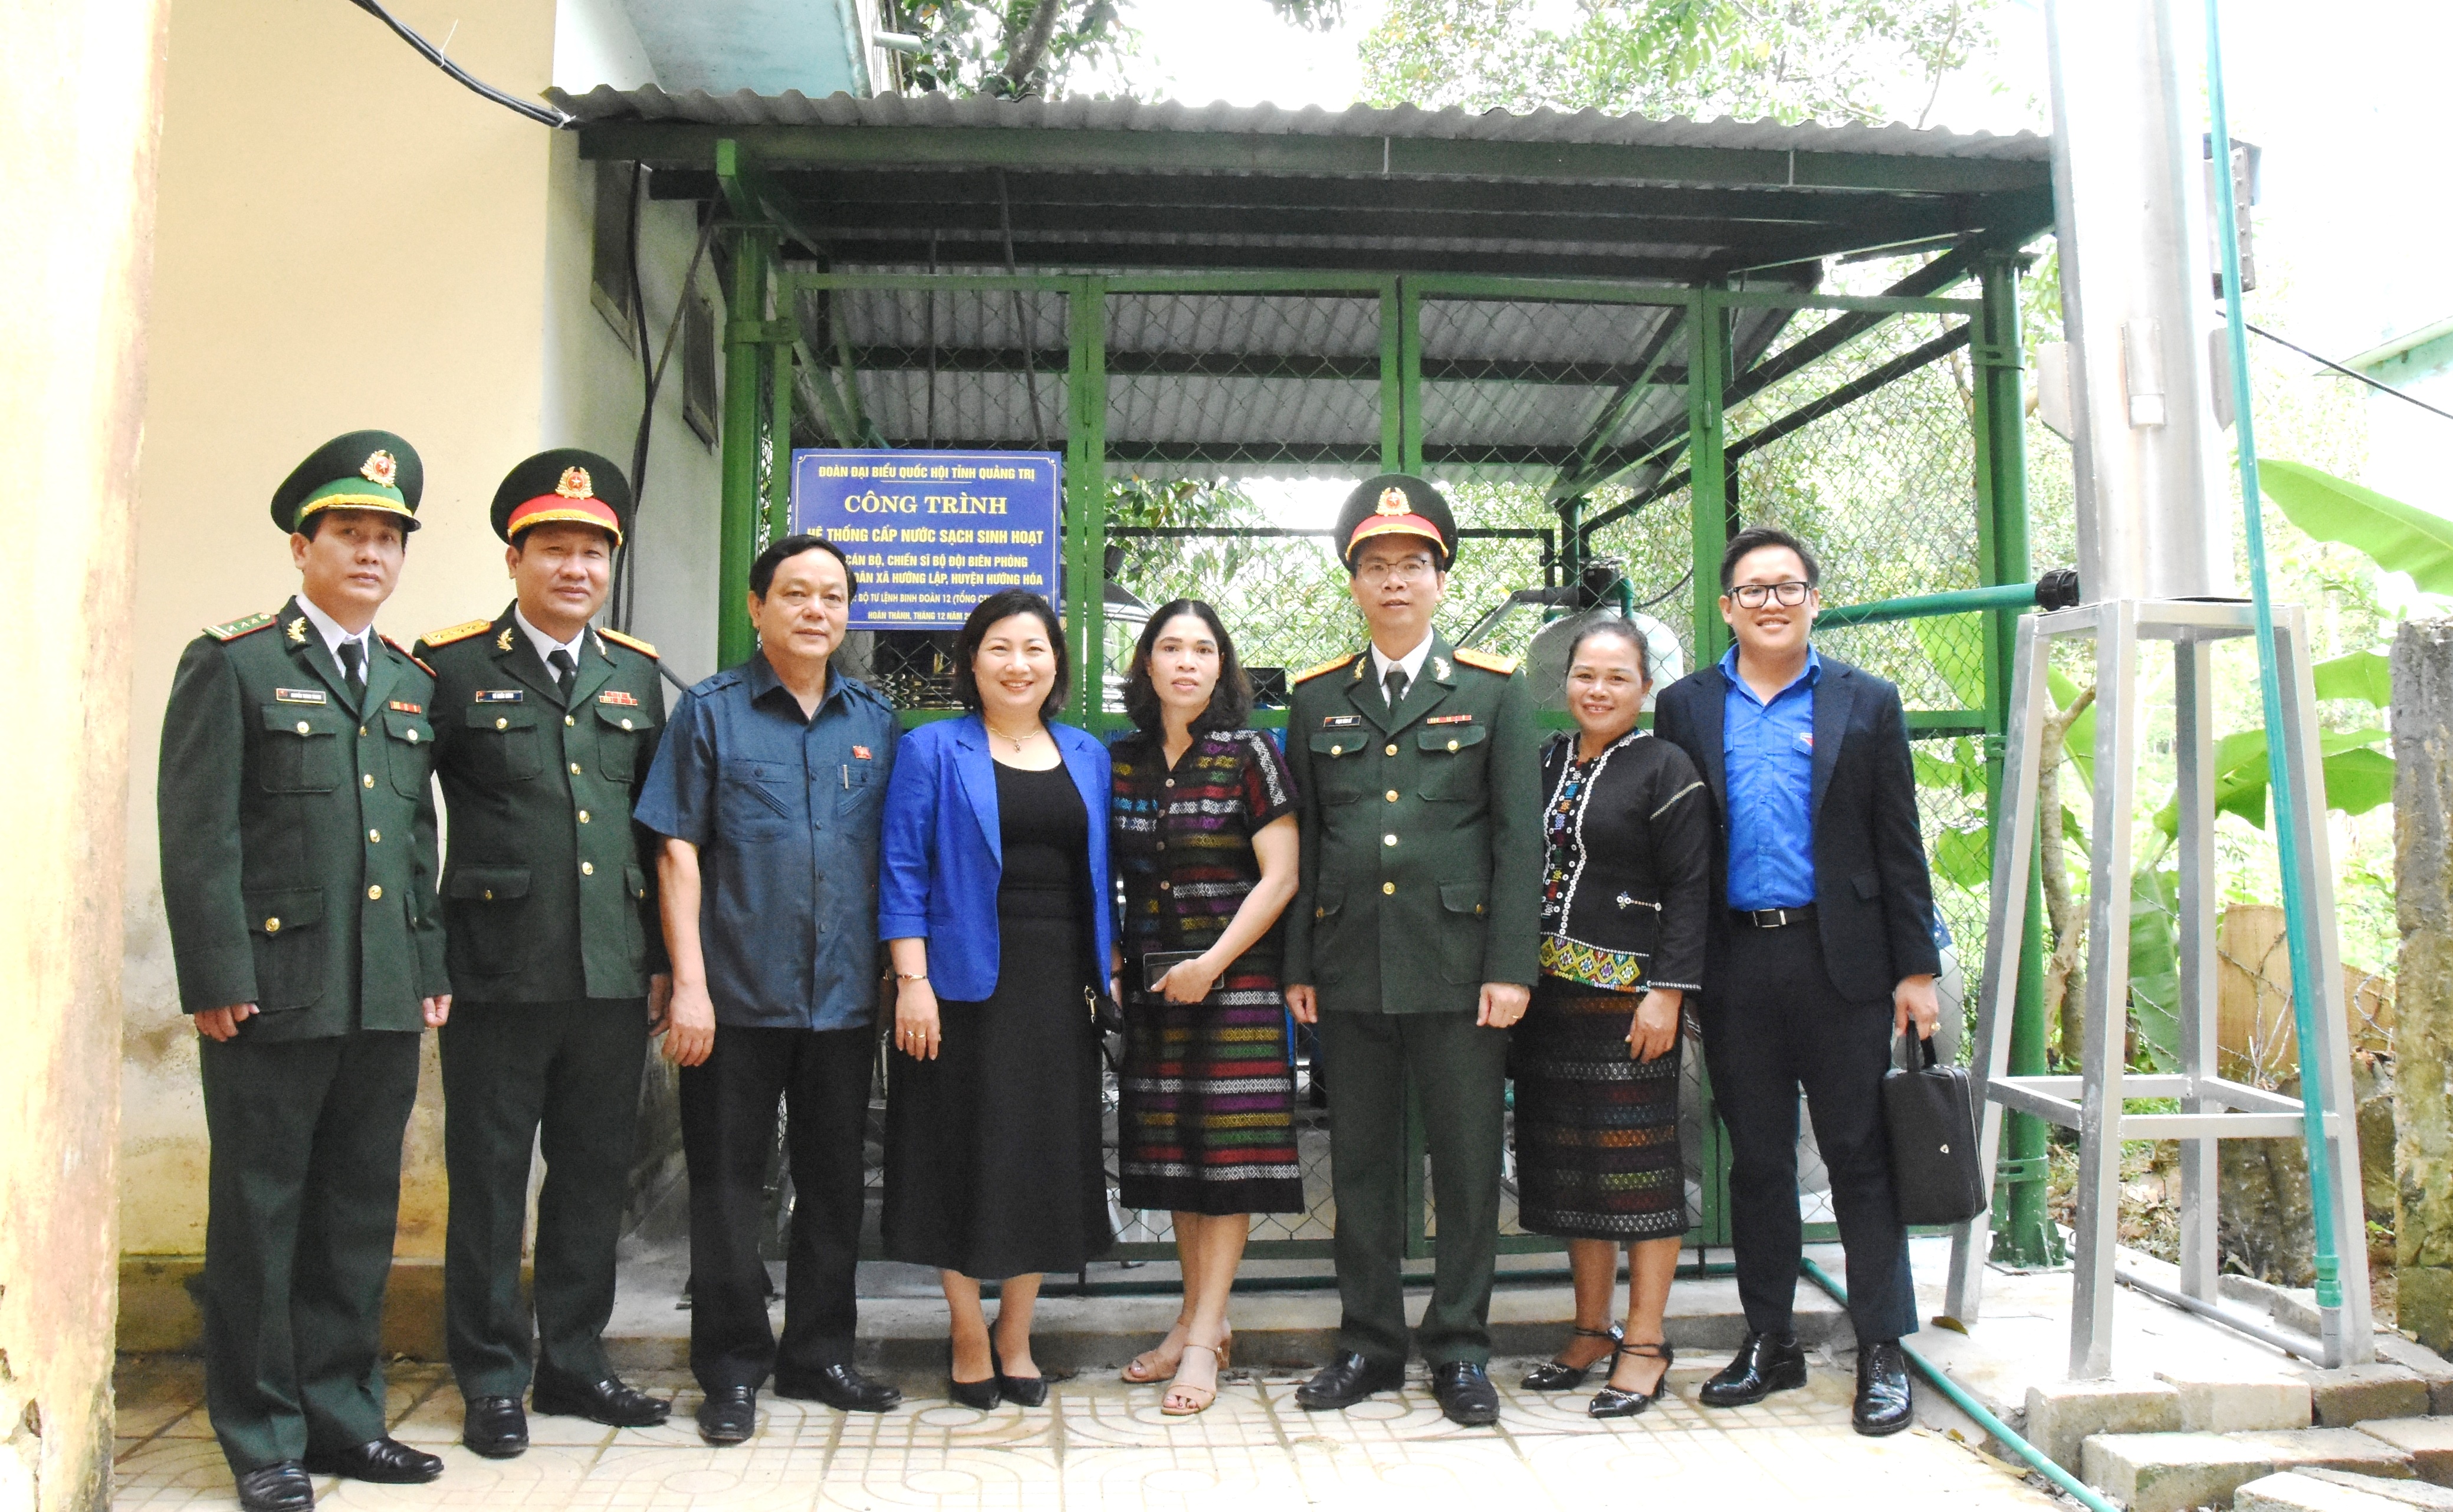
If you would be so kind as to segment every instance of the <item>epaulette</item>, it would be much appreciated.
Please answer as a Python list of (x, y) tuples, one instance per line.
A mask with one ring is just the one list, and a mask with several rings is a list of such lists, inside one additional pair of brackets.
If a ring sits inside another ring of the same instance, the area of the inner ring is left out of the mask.
[(652, 659), (660, 659), (658, 652), (653, 645), (615, 630), (600, 627), (597, 632), (604, 638), (641, 653)]
[(469, 638), (489, 628), (492, 623), (490, 619), (477, 619), (426, 633), (421, 639), (430, 647), (437, 647)]
[(1520, 666), (1520, 658), (1497, 656), (1472, 650), (1459, 649), (1454, 652), (1456, 662), (1506, 676), (1513, 674)]
[(437, 675), (432, 667), (408, 648), (389, 636), (377, 632), (385, 644), (409, 660), (431, 677)]
[(269, 627), (277, 622), (278, 615), (270, 612), (260, 612), (223, 624), (207, 627), (203, 632), (222, 642), (228, 642)]
[(1354, 653), (1327, 661), (1296, 674), (1290, 681), (1297, 685), (1340, 669), (1356, 661), (1360, 653)]

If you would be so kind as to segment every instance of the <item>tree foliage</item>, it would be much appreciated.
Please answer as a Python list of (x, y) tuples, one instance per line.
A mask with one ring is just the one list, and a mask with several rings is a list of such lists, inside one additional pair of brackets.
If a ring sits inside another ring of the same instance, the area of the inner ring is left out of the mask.
[[(1097, 67), (1115, 68), (1133, 51), (1136, 36), (1129, 24), (1135, 0), (900, 0), (890, 5), (887, 27), (920, 37), (926, 51), (904, 62), (903, 86), (915, 91), (1012, 98), (1060, 98), (1079, 70)], [(1342, 19), (1344, 0), (1268, 0), (1273, 9), (1292, 24), (1324, 29)]]
[(1924, 126), (1944, 78), (1995, 50), (1991, 17), (2001, 0), (1576, 0), (1565, 27), (1546, 24), (1562, 8), (1540, 0), (1391, 0), (1386, 18), (1365, 42), (1366, 97), (1370, 103), (1474, 109), (1589, 109), (1659, 117), (1766, 117), (1788, 122), (1862, 123), (1900, 118)]

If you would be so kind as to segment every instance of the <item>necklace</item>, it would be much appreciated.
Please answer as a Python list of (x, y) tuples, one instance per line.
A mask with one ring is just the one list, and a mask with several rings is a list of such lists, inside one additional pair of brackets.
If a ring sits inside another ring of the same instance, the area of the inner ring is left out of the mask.
[(1016, 755), (1020, 754), (1026, 744), (1034, 739), (1041, 733), (1041, 728), (1036, 726), (1025, 736), (1017, 737), (996, 727), (982, 718), (983, 726), (990, 732), (1009, 745)]

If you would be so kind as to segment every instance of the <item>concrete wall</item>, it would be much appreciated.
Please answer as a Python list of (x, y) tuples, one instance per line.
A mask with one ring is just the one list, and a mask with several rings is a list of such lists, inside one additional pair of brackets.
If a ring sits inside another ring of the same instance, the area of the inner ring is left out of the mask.
[[(276, 606), (295, 586), (285, 544), (266, 514), (269, 492), (305, 452), (337, 431), (372, 425), (398, 430), (421, 449), (429, 482), (400, 589), (377, 626), (404, 645), (428, 629), (499, 611), (510, 591), (487, 508), (503, 471), (544, 446), (584, 445), (628, 466), (643, 390), (637, 355), (589, 301), (591, 175), (574, 142), (462, 90), (355, 9), (268, 0), (171, 0), (151, 376), (137, 519), (138, 608), (124, 647), (135, 668), (125, 780), (127, 1031), (121, 1075), (122, 1348), (188, 1347), (196, 1321), (186, 1288), (202, 1250), (206, 1150), (192, 1030), (178, 1007), (160, 895), (152, 797), (162, 707), (180, 648), (203, 626)], [(690, 681), (713, 671), (718, 460), (684, 423), (678, 352), (660, 399), (641, 516), (636, 632), (661, 644)], [(613, 0), (503, 0), (475, 13), (426, 0), (391, 7), (477, 75), (513, 93), (645, 81), (646, 54)], [(406, 1149), (390, 1346), (430, 1351), (446, 1212), (439, 1091), (432, 1039)], [(651, 205), (643, 220), (641, 260), (648, 319), (660, 340), (698, 230), (690, 206)], [(697, 283), (716, 292), (711, 257)]]
[(123, 848), (120, 795), (126, 783), (131, 510), (142, 410), (145, 294), (150, 263), (163, 5), (157, 0), (10, 0), (0, 10), (0, 204), (15, 208), (0, 233), (0, 455), (9, 458), (10, 487), (0, 493), (0, 602), (8, 605), (11, 653), (0, 663), (0, 725), (10, 760), (10, 865), (0, 871), (0, 978), (9, 984), (11, 1031), (0, 1066), (0, 1510), (59, 1512), (108, 1505), (111, 1439), (110, 1369), (117, 1229), (114, 1192)]

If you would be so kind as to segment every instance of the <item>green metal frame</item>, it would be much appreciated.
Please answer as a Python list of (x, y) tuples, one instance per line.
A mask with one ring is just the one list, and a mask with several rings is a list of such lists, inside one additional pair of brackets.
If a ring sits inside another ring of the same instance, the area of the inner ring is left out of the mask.
[[(720, 653), (726, 666), (746, 658), (753, 645), (746, 606), (748, 567), (758, 536), (788, 529), (789, 453), (797, 378), (806, 380), (829, 428), (880, 442), (861, 407), (854, 353), (838, 322), (835, 352), (812, 353), (790, 319), (769, 318), (800, 292), (908, 289), (1062, 294), (1067, 300), (1065, 567), (1073, 611), (1067, 614), (1068, 647), (1079, 669), (1067, 714), (1090, 729), (1116, 723), (1099, 706), (1105, 630), (1103, 569), (1107, 533), (1107, 299), (1140, 293), (1342, 294), (1380, 301), (1381, 467), (1418, 471), (1424, 465), (1422, 306), (1426, 300), (1502, 299), (1670, 306), (1684, 311), (1682, 328), (1652, 355), (1629, 388), (1647, 382), (1672, 347), (1685, 348), (1694, 584), (1691, 614), (1699, 660), (1719, 656), (1727, 643), (1716, 600), (1719, 556), (1736, 522), (1724, 410), (1731, 377), (1731, 310), (1757, 308), (1961, 316), (1976, 325), (1976, 496), (1983, 582), (1989, 586), (2029, 581), (2014, 258), (2004, 254), (1976, 260), (1982, 297), (1816, 295), (1776, 291), (1669, 288), (1537, 278), (1243, 270), (1126, 276), (1033, 274), (896, 274), (778, 271), (773, 254), (789, 229), (738, 149), (719, 143), (719, 176), (737, 224), (728, 228), (733, 263), (725, 357)], [(2007, 657), (2016, 607), (1985, 612), (1986, 707), (1910, 712), (1912, 730), (1986, 737), (1988, 821), (1998, 806)], [(2014, 1117), (2004, 1167), (2010, 1221), (1998, 1228), (2006, 1257), (2036, 1262), (2052, 1226), (2042, 1219), (2041, 1129)], [(1726, 1244), (1726, 1140), (1715, 1118), (1705, 1118), (1704, 1204), (1690, 1243)], [(2042, 1070), (2040, 931), (2031, 924), (2022, 970), (2013, 1067)], [(1582, 567), (1585, 494), (1602, 482), (1563, 471), (1552, 494), (1562, 521), (1563, 571)], [(1433, 1253), (1420, 1161), (1408, 1164), (1409, 1257)], [(1254, 1240), (1252, 1252), (1276, 1258), (1326, 1258), (1331, 1245), (1323, 1240)], [(1503, 1251), (1555, 1250), (1560, 1242), (1542, 1235), (1504, 1235)], [(1166, 1243), (1127, 1243), (1114, 1251), (1119, 1258), (1171, 1259)], [(758, 497), (761, 451), (770, 455), (766, 498)], [(1828, 1225), (1808, 1225), (1811, 1238), (1829, 1238)], [(907, 723), (943, 716), (915, 710)], [(1419, 1109), (1408, 1122), (1419, 1145)]]

